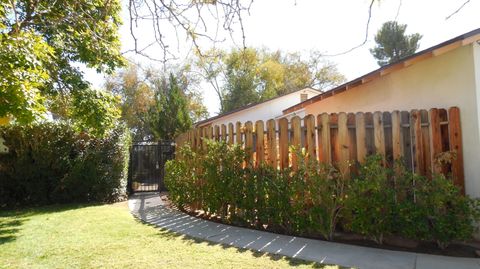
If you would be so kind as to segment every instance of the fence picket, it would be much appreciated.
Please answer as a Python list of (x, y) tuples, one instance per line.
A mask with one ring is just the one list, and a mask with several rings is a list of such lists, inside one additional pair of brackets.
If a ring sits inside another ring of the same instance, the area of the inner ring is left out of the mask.
[(392, 142), (393, 160), (396, 161), (400, 160), (404, 155), (402, 136), (402, 134), (401, 115), (399, 111), (393, 111), (391, 115), (392, 129)]
[(242, 136), (242, 123), (240, 122), (236, 122), (236, 144), (243, 145)]
[(234, 127), (233, 123), (229, 123), (228, 126), (228, 143), (230, 144), (234, 144)]
[(385, 160), (385, 137), (384, 132), (383, 115), (382, 113), (377, 111), (373, 113), (374, 136), (374, 140), (375, 152), (383, 157), (384, 162)]
[(441, 165), (436, 164), (435, 160), (438, 154), (443, 151), (442, 146), (442, 142), (440, 122), (439, 112), (437, 108), (432, 108), (429, 112), (429, 118), (430, 122), (429, 126), (430, 136), (430, 156), (431, 161), (432, 173), (441, 173)]
[(289, 167), (289, 153), (288, 146), (289, 148), (288, 141), (288, 131), (289, 133), (288, 126), (288, 120), (285, 118), (283, 118), (279, 120), (279, 148), (280, 166), (281, 170)]
[(355, 125), (356, 133), (357, 155), (357, 160), (359, 163), (363, 163), (367, 155), (366, 140), (365, 120), (364, 113), (360, 112), (359, 112), (357, 113), (356, 114)]
[(267, 121), (267, 152), (268, 162), (272, 167), (277, 168), (277, 154), (276, 135), (276, 131), (275, 120), (271, 119)]
[(262, 120), (258, 120), (255, 125), (256, 139), (256, 148), (255, 152), (256, 152), (255, 164), (257, 167), (264, 162), (265, 158), (264, 151), (265, 153), (264, 144), (264, 124)]
[(419, 173), (417, 174), (425, 175), (425, 167), (423, 155), (424, 150), (423, 149), (423, 137), (421, 123), (421, 116), (420, 111), (414, 109), (411, 113), (411, 122), (410, 127), (411, 125), (412, 140), (414, 144), (413, 149), (414, 147), (414, 162), (415, 160), (414, 172)]
[(332, 164), (331, 147), (330, 139), (331, 137), (330, 128), (330, 124), (329, 115), (326, 113), (322, 113), (322, 114), (317, 116), (317, 119), (320, 124), (319, 125), (319, 142), (321, 139), (321, 143), (320, 141), (318, 147), (319, 155), (319, 160), (322, 162), (328, 163)]
[(226, 142), (227, 136), (227, 129), (225, 124), (222, 124), (221, 127), (221, 140), (225, 142)]
[(460, 187), (463, 193), (465, 193), (464, 171), (463, 168), (463, 159), (462, 136), (462, 132), (460, 122), (460, 111), (458, 107), (451, 107), (448, 112), (449, 130), (449, 135), (450, 149), (456, 153), (456, 158), (452, 162), (452, 171), (453, 181), (455, 185)]
[(221, 139), (220, 134), (220, 126), (216, 125), (215, 127), (214, 125), (214, 139), (215, 141), (219, 141), (221, 140), (220, 137)]
[(253, 157), (253, 126), (251, 121), (247, 121), (245, 124), (245, 150), (247, 153), (247, 165), (249, 164)]
[(430, 128), (429, 113), (427, 110), (420, 110), (421, 119), (422, 133), (423, 154), (423, 158), (424, 158), (423, 162), (425, 166), (425, 175), (429, 178), (433, 177), (432, 176), (432, 166), (433, 160), (431, 157)]
[(305, 143), (305, 147), (307, 154), (307, 158), (311, 158), (316, 159), (316, 153), (315, 148), (316, 150), (315, 135), (315, 117), (312, 115), (308, 115), (304, 117), (304, 124), (306, 131)]
[(338, 114), (338, 136), (337, 143), (338, 153), (338, 162), (340, 173), (345, 177), (349, 177), (349, 146), (349, 142), (347, 122), (347, 114), (343, 112)]
[(356, 167), (357, 166), (353, 165), (357, 163), (357, 154), (356, 139), (355, 124), (356, 126), (355, 114), (353, 113), (348, 113), (347, 116), (347, 125), (349, 145), (349, 161), (351, 165), (350, 168), (351, 166), (350, 172), (354, 172), (356, 171)]
[(291, 152), (292, 158), (292, 168), (293, 170), (297, 170), (298, 166), (298, 153), (301, 149), (301, 121), (300, 117), (296, 116), (291, 119), (292, 138), (292, 142), (291, 145), (293, 146), (294, 150), (295, 151)]

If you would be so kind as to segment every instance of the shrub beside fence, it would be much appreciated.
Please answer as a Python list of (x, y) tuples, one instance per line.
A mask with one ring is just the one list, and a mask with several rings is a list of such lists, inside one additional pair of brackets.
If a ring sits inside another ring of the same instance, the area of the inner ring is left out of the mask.
[(464, 187), (460, 117), (458, 108), (447, 109), (415, 110), (408, 112), (342, 113), (334, 114), (308, 115), (304, 118), (293, 117), (290, 121), (286, 119), (242, 123), (192, 129), (176, 138), (177, 148), (176, 159), (167, 163), (165, 181), (173, 202), (183, 210), (195, 212), (201, 211), (208, 217), (217, 218), (224, 222), (277, 232), (307, 236), (319, 236), (331, 240), (338, 231), (358, 233), (382, 245), (384, 237), (392, 235), (423, 241), (434, 241), (443, 249), (453, 241), (460, 241), (472, 238), (480, 215), (480, 202), (463, 195)]
[[(460, 119), (460, 110), (456, 107), (452, 107), (447, 110), (434, 108), (428, 110), (422, 110), (364, 113), (338, 113), (314, 115), (308, 115), (301, 120), (297, 115), (289, 121), (285, 118), (277, 120), (271, 119), (265, 123), (261, 121), (230, 124), (220, 126), (195, 128), (177, 137), (176, 144), (180, 147), (187, 142), (195, 150), (206, 147), (204, 138), (231, 143), (241, 144), (248, 152), (246, 159), (254, 159), (254, 164), (258, 165), (264, 161), (274, 167), (283, 169), (289, 167), (295, 170), (298, 166), (299, 161), (296, 156), (289, 151), (289, 147), (302, 148), (307, 152), (306, 158), (313, 158), (323, 163), (333, 164), (338, 167), (341, 173), (348, 177), (358, 169), (357, 164), (363, 162), (367, 156), (374, 154), (382, 155), (386, 164), (391, 167), (396, 160), (404, 160), (404, 166), (411, 171), (431, 178), (433, 174), (451, 174), (455, 185), (460, 187), (464, 194), (464, 182), (463, 159)], [(449, 162), (442, 162), (441, 158), (446, 152), (456, 156)]]
[(90, 136), (86, 133), (78, 133), (69, 125), (65, 123), (42, 123), (29, 126), (21, 126), (15, 125), (0, 127), (0, 136), (4, 138), (4, 143), (9, 149), (8, 154), (0, 154), (0, 206), (33, 205), (56, 203), (93, 201), (102, 202), (111, 202), (123, 199), (126, 195), (126, 190), (129, 154), (130, 136), (125, 128), (119, 127), (103, 138), (97, 138)]
[[(305, 162), (299, 162), (296, 168), (277, 169), (265, 164), (254, 165), (254, 160), (244, 163), (249, 153), (236, 144), (230, 145), (223, 141), (204, 140), (204, 148), (193, 151), (188, 144), (177, 150), (178, 159), (167, 162), (165, 180), (171, 201), (181, 209), (192, 212), (202, 212), (205, 216), (238, 225), (287, 234), (320, 237), (330, 240), (334, 238), (336, 232), (344, 231), (360, 234), (382, 245), (385, 237), (393, 235), (423, 241), (434, 241), (443, 249), (453, 241), (469, 240), (476, 229), (475, 224), (479, 219), (480, 203), (461, 194), (459, 188), (453, 185), (452, 181), (441, 174), (434, 174), (432, 179), (411, 173), (399, 161), (391, 168), (383, 166), (383, 157), (379, 155), (368, 156), (357, 172), (347, 179), (332, 165), (320, 163), (312, 158)], [(297, 159), (307, 158), (304, 153), (296, 152)]]

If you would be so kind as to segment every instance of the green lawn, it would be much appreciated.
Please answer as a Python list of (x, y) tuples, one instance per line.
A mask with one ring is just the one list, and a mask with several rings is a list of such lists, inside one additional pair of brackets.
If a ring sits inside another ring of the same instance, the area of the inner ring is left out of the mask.
[(195, 240), (157, 229), (136, 220), (129, 213), (127, 204), (125, 202), (109, 205), (75, 205), (53, 206), (13, 211), (1, 211), (0, 216), (0, 268), (284, 268), (294, 266), (298, 268), (339, 268), (335, 266), (325, 266), (303, 261), (228, 247)]

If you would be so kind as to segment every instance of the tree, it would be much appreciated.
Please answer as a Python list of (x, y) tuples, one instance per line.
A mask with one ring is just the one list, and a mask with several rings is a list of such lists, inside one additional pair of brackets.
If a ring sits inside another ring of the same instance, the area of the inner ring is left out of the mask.
[[(1, 96), (8, 96), (8, 105), (1, 103), (0, 117), (9, 115), (18, 121), (25, 123), (30, 122), (50, 107), (55, 108), (72, 105), (68, 103), (62, 104), (54, 104), (59, 100), (70, 101), (76, 99), (75, 95), (88, 88), (89, 84), (85, 81), (78, 67), (78, 63), (83, 64), (100, 72), (112, 72), (115, 68), (123, 65), (124, 61), (120, 51), (120, 41), (118, 33), (121, 6), (119, 0), (79, 0), (75, 1), (23, 0), (13, 0), (0, 2), (0, 60), (1, 58), (0, 71), (3, 79), (0, 90)], [(67, 109), (59, 109), (59, 111), (67, 111)]]
[[(45, 112), (44, 101), (44, 97), (40, 89), (50, 78), (49, 74), (44, 65), (50, 58), (53, 53), (53, 49), (46, 44), (41, 38), (31, 31), (26, 31), (10, 37), (0, 34), (0, 118), (10, 115), (15, 117), (19, 123), (25, 123), (30, 122)], [(0, 31), (2, 30), (0, 24)]]
[(210, 50), (203, 57), (198, 55), (195, 61), (195, 65), (202, 76), (214, 89), (220, 101), (221, 112), (227, 112), (248, 104), (266, 100), (271, 98), (307, 87), (317, 88), (322, 90), (338, 84), (344, 81), (345, 77), (338, 72), (335, 65), (323, 59), (320, 53), (312, 52), (306, 60), (298, 53), (271, 52), (265, 49), (246, 48), (241, 50), (233, 50), (228, 52), (217, 50)]
[[(249, 13), (253, 0), (193, 0), (189, 1), (181, 0), (128, 0), (129, 22), (130, 34), (134, 41), (134, 47), (131, 51), (144, 56), (150, 59), (160, 61), (164, 63), (177, 57), (173, 48), (184, 46), (188, 48), (194, 48), (198, 53), (202, 54), (202, 50), (200, 44), (206, 41), (211, 45), (221, 42), (225, 40), (224, 34), (230, 35), (233, 40), (233, 33), (240, 33), (242, 47), (246, 48), (243, 20), (244, 15)], [(139, 35), (145, 31), (145, 27), (150, 27), (151, 36), (154, 37), (154, 41), (142, 42), (142, 37)], [(145, 51), (155, 45), (159, 46), (160, 56), (152, 57)], [(148, 22), (141, 26), (138, 23), (143, 21)]]
[(176, 77), (171, 73), (168, 79), (163, 78), (155, 83), (156, 89), (155, 104), (151, 109), (149, 115), (149, 121), (150, 127), (156, 139), (165, 139), (170, 140), (174, 139), (177, 135), (186, 131), (191, 127), (192, 123), (188, 109), (188, 101)]
[[(163, 96), (163, 92), (165, 92), (165, 73), (157, 69), (151, 68), (146, 69), (137, 64), (131, 64), (127, 68), (120, 70), (114, 75), (107, 78), (107, 82), (105, 86), (108, 91), (120, 96), (121, 118), (127, 125), (134, 135), (134, 139), (139, 140), (149, 139), (154, 136), (150, 121), (150, 113), (159, 113), (158, 111), (164, 104), (160, 102), (159, 96)], [(208, 113), (206, 108), (203, 104), (203, 100), (201, 94), (196, 88), (197, 82), (195, 78), (189, 71), (189, 66), (184, 66), (180, 67), (170, 67), (175, 72), (174, 76), (178, 85), (187, 101), (187, 111), (192, 122), (208, 117)]]
[(390, 21), (383, 24), (381, 28), (377, 33), (375, 37), (375, 40), (377, 44), (374, 48), (370, 49), (370, 51), (377, 61), (380, 66), (383, 66), (392, 63), (409, 56), (415, 53), (415, 52), (419, 47), (419, 42), (422, 37), (421, 35), (417, 33), (409, 35), (405, 35), (407, 25), (403, 24), (399, 24), (395, 21)]
[(72, 101), (72, 117), (78, 120), (74, 121), (74, 126), (81, 131), (86, 131), (95, 136), (102, 137), (115, 127), (118, 122), (116, 121), (120, 118), (121, 112), (119, 108), (119, 100), (113, 95), (105, 91), (88, 88), (75, 95)]
[(151, 107), (155, 105), (155, 94), (154, 90), (146, 79), (144, 78), (136, 65), (132, 64), (127, 67), (127, 68), (120, 70), (115, 74), (108, 77), (105, 86), (106, 90), (112, 92), (120, 97), (121, 118), (132, 132), (134, 140), (143, 140), (149, 137), (151, 133), (147, 119)]

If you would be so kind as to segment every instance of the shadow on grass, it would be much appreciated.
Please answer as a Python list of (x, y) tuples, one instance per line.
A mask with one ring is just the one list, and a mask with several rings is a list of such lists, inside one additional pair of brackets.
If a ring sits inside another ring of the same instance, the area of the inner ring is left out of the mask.
[[(137, 222), (153, 227), (159, 230), (158, 236), (163, 240), (175, 240), (179, 239), (183, 240), (188, 244), (205, 244), (211, 246), (220, 246), (225, 249), (234, 249), (241, 253), (248, 253), (255, 257), (267, 257), (275, 261), (285, 259), (292, 266), (309, 265), (315, 268), (325, 268), (333, 265), (293, 258), (275, 253), (282, 250), (281, 248), (269, 252), (265, 251), (257, 251), (248, 246), (257, 245), (265, 246), (259, 249), (261, 250), (268, 246), (277, 239), (265, 238), (257, 238), (246, 244), (239, 242), (247, 242), (251, 240), (244, 236), (234, 236), (237, 232), (236, 227), (228, 226), (224, 228), (225, 226), (187, 215), (164, 205), (152, 204), (152, 200), (148, 200), (159, 195), (146, 194), (143, 196), (140, 194), (133, 198), (141, 199), (137, 207), (139, 214), (134, 214)], [(188, 234), (199, 230), (206, 231), (211, 228), (215, 230), (215, 226), (222, 226), (222, 232), (207, 237), (207, 238), (222, 237), (221, 242), (213, 242), (206, 239), (199, 239)], [(302, 252), (302, 246), (293, 247), (289, 242), (281, 247), (290, 247), (293, 254)]]

